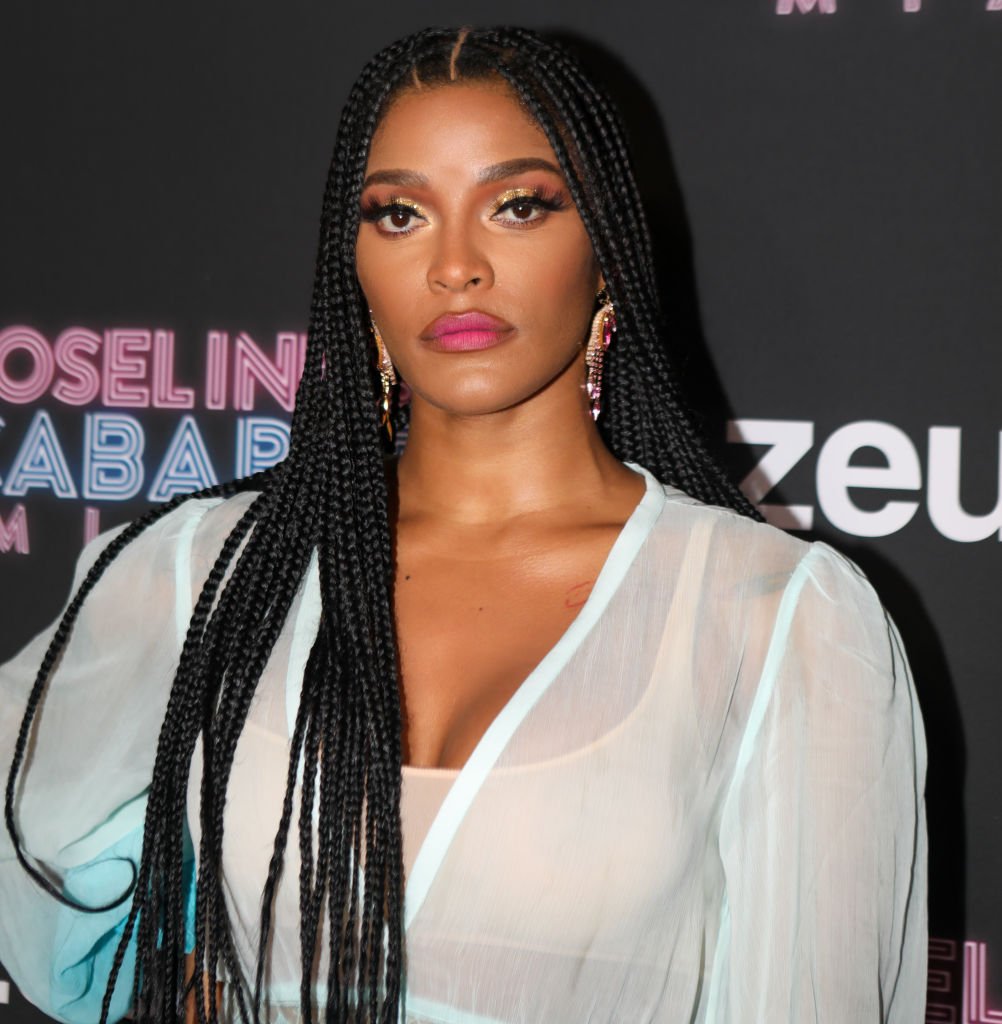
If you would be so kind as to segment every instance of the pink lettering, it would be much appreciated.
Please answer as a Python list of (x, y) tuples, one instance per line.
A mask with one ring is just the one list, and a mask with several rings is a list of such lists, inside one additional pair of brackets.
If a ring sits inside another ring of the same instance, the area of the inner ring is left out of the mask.
[(233, 389), (233, 408), (240, 410), (253, 410), (255, 401), (255, 382), (261, 384), (283, 409), (291, 412), (294, 406), (295, 394), (301, 372), (305, 349), (298, 334), (291, 332), (281, 332), (277, 335), (275, 360), (271, 361), (249, 335), (241, 331), (235, 341)]
[(19, 554), (29, 554), (29, 542), (27, 516), (25, 506), (20, 503), (15, 505), (6, 521), (0, 513), (0, 553), (9, 553), (12, 549)]
[(957, 1024), (960, 1010), (959, 1024), (1001, 1024), (1002, 1011), (988, 1007), (988, 993), (986, 943), (969, 940), (963, 943), (962, 965), (957, 941), (929, 937), (928, 948), (929, 962), (925, 1024)]
[(153, 406), (159, 408), (192, 408), (194, 404), (194, 392), (191, 388), (176, 386), (173, 381), (173, 373), (175, 346), (174, 331), (158, 330), (154, 332), (153, 349)]
[(86, 506), (84, 512), (84, 545), (88, 544), (100, 534), (100, 510), (94, 507)]
[(67, 406), (101, 405), (106, 408), (153, 408), (191, 410), (203, 403), (206, 409), (254, 410), (262, 394), (291, 413), (305, 362), (307, 333), (286, 331), (275, 334), (274, 350), (269, 352), (245, 331), (231, 337), (225, 330), (208, 330), (205, 345), (204, 393), (176, 380), (177, 355), (181, 344), (171, 329), (146, 327), (111, 328), (95, 330), (82, 326), (68, 326), (51, 343), (41, 332), (22, 324), (0, 329), (0, 400), (26, 405), (48, 395)]
[(997, 1024), (1002, 1021), (1002, 1011), (988, 1008), (986, 995), (987, 985), (986, 943), (969, 941), (964, 943), (964, 976), (962, 1010), (962, 1024)]
[(959, 986), (961, 972), (957, 952), (957, 945), (956, 941), (929, 937), (928, 944), (927, 996), (925, 1024), (957, 1024), (956, 992)]
[(128, 383), (139, 380), (145, 381), (147, 375), (147, 354), (151, 347), (151, 334), (149, 330), (133, 329), (110, 329), (105, 332), (105, 347), (103, 404), (108, 407), (150, 407), (150, 391), (148, 386)]
[(217, 331), (208, 331), (205, 406), (209, 409), (225, 409), (227, 393), (227, 363), (229, 339), (227, 332)]
[(817, 7), (820, 14), (836, 14), (836, 0), (777, 0), (776, 13), (780, 15), (790, 15), (795, 9), (800, 13), (808, 13)]
[(81, 356), (86, 355), (95, 355), (100, 352), (102, 345), (101, 336), (84, 328), (72, 327), (61, 333), (55, 344), (55, 358), (57, 366), (67, 375), (58, 379), (52, 389), (53, 397), (69, 405), (84, 405), (93, 401), (100, 392), (100, 375), (96, 366)]
[[(26, 326), (11, 326), (0, 333), (0, 398), (15, 404), (25, 404), (35, 401), (45, 393), (53, 377), (55, 366), (52, 352), (46, 340), (41, 334)], [(26, 354), (31, 364), (26, 376), (16, 378), (10, 375), (7, 368), (8, 359), (17, 351)]]

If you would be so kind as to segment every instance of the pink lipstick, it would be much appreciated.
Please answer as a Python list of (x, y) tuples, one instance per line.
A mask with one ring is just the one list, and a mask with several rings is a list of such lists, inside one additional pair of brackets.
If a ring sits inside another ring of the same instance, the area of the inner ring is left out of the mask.
[(490, 348), (506, 340), (515, 329), (508, 322), (479, 310), (472, 310), (461, 313), (447, 313), (437, 318), (426, 327), (421, 336), (434, 349), (445, 352), (460, 352), (481, 350)]

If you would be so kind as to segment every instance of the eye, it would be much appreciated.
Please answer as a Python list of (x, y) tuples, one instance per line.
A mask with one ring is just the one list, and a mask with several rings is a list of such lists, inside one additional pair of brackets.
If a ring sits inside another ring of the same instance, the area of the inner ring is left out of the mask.
[(389, 202), (381, 204), (374, 199), (363, 205), (361, 216), (363, 221), (374, 223), (379, 231), (388, 235), (401, 236), (411, 234), (415, 227), (407, 227), (408, 222), (415, 217), (425, 219), (416, 205), (394, 197)]
[(495, 201), (492, 211), (492, 219), (497, 219), (499, 214), (510, 211), (514, 216), (500, 218), (501, 222), (518, 227), (531, 225), (546, 219), (546, 213), (561, 209), (567, 204), (559, 193), (536, 189), (519, 188), (507, 191)]

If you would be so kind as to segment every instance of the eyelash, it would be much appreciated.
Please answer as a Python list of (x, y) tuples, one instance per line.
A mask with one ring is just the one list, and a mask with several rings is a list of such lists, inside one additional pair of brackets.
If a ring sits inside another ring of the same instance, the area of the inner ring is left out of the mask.
[[(556, 211), (566, 207), (566, 202), (559, 192), (542, 189), (538, 189), (515, 197), (499, 205), (493, 212), (492, 217), (513, 206), (525, 204), (548, 211)], [(364, 221), (375, 223), (397, 210), (412, 216), (420, 216), (415, 206), (394, 199), (382, 205), (374, 199), (364, 204), (361, 215)], [(411, 227), (404, 230), (392, 231), (383, 231), (384, 236), (401, 237), (411, 234), (417, 228)], [(541, 217), (522, 223), (528, 227)], [(523, 229), (520, 224), (516, 229)], [(518, 224), (510, 220), (509, 223)]]

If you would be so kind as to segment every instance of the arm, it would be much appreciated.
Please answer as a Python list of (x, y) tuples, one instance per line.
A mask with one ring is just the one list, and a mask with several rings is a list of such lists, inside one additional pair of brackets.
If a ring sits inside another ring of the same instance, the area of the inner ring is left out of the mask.
[[(22, 848), (69, 895), (88, 907), (107, 904), (125, 892), (132, 875), (127, 862), (138, 863), (141, 854), (146, 798), (158, 736), (183, 636), (182, 608), (190, 607), (190, 595), (178, 593), (177, 569), (206, 503), (193, 501), (164, 516), (121, 552), (84, 602), (33, 723), (29, 752), (19, 777), (14, 811)], [(7, 829), (0, 829), (0, 958), (27, 999), (50, 1015), (65, 1021), (97, 1021), (110, 965), (131, 901), (96, 915), (64, 906), (35, 884), (16, 860)], [(6, 778), (27, 698), (55, 624), (0, 669), (0, 758)], [(118, 1020), (130, 1007), (134, 968), (134, 946), (123, 964), (109, 1019)], [(108, 532), (90, 543), (78, 559), (74, 592), (115, 531)], [(191, 856), (184, 877), (191, 878)]]
[(926, 909), (925, 740), (912, 678), (898, 631), (858, 566), (823, 543), (814, 543), (796, 568), (784, 593), (721, 818), (720, 853), (726, 880), (725, 904), (711, 982), (711, 1021), (824, 1022), (828, 1024), (913, 1024), (924, 1019), (927, 933)]
[[(197, 1024), (198, 1018), (196, 1000), (196, 990), (192, 990), (187, 997), (185, 1012), (185, 1024)], [(191, 978), (195, 970), (194, 953), (187, 953), (185, 959), (185, 980), (186, 984)], [(205, 1012), (208, 1017), (209, 1012), (208, 975), (203, 973), (202, 997), (204, 1001)], [(216, 990), (216, 1001), (217, 1013), (221, 1011), (222, 999), (222, 983), (217, 981)]]

